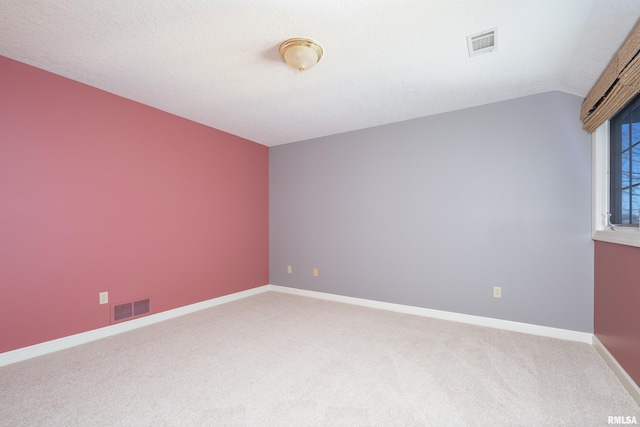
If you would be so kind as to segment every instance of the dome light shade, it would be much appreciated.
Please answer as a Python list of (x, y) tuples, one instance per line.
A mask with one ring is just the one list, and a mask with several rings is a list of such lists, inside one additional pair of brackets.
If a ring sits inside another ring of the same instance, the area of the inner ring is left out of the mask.
[(279, 50), (282, 59), (290, 66), (300, 71), (308, 70), (314, 66), (323, 56), (323, 49), (318, 43), (310, 39), (304, 38), (293, 38), (285, 41), (280, 45)]

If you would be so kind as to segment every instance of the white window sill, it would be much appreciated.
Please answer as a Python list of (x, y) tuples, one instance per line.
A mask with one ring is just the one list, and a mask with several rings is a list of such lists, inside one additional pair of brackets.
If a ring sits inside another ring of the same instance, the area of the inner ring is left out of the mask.
[(627, 228), (619, 227), (614, 230), (598, 230), (593, 233), (593, 239), (596, 240), (610, 243), (619, 244), (630, 246), (640, 247), (640, 229), (633, 227)]

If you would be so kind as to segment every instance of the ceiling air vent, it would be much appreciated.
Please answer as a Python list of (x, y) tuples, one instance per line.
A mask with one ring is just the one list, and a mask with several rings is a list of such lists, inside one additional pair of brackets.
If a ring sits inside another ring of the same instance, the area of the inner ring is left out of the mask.
[(467, 41), (469, 53), (470, 57), (486, 53), (491, 52), (497, 49), (497, 28), (492, 29), (484, 31), (473, 35), (467, 36)]

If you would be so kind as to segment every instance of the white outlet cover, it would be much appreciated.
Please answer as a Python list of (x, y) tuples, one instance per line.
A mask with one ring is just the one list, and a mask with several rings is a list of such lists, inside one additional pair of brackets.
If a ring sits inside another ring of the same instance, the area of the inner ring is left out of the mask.
[(99, 295), (99, 303), (102, 304), (107, 304), (108, 302), (108, 292), (100, 292)]

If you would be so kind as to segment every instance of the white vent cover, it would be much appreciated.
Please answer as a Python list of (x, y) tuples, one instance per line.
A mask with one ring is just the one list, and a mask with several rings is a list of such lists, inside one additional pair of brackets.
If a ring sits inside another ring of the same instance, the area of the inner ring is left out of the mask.
[(486, 53), (491, 52), (497, 49), (497, 28), (492, 29), (488, 30), (473, 35), (467, 36), (467, 41), (469, 53), (470, 57)]

